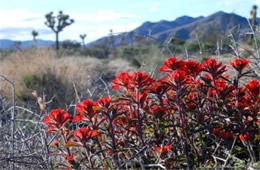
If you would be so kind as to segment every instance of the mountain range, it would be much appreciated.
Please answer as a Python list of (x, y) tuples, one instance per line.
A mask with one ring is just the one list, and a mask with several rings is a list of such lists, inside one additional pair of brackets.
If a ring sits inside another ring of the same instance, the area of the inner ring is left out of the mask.
[[(213, 14), (206, 17), (201, 16), (197, 17), (183, 16), (178, 18), (173, 21), (162, 20), (158, 22), (145, 22), (140, 26), (133, 30), (129, 32), (111, 36), (103, 37), (91, 43), (87, 44), (87, 46), (91, 46), (104, 44), (112, 42), (114, 46), (118, 46), (122, 44), (128, 44), (137, 42), (137, 36), (140, 39), (150, 37), (154, 41), (158, 43), (163, 43), (169, 40), (173, 36), (183, 40), (192, 41), (199, 37), (200, 38), (219, 35), (220, 34), (224, 34), (229, 32), (231, 28), (237, 27), (242, 32), (248, 31), (249, 29), (248, 19), (244, 17), (238, 15), (234, 13), (226, 13), (222, 11)], [(0, 48), (9, 48), (13, 46), (16, 42), (9, 40), (0, 40)], [(37, 40), (38, 46), (42, 47), (47, 46), (54, 45), (54, 41)], [(32, 41), (21, 41), (21, 47), (30, 47), (33, 45)]]

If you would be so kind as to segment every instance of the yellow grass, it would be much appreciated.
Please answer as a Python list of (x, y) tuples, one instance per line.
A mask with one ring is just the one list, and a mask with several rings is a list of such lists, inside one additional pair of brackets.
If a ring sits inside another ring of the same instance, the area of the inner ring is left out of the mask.
[[(66, 56), (56, 57), (56, 52), (51, 49), (26, 49), (28, 50), (18, 51), (13, 53), (1, 62), (0, 60), (0, 74), (2, 74), (11, 80), (15, 80), (17, 91), (17, 95), (20, 92), (25, 90), (26, 88), (24, 81), (24, 77), (27, 75), (38, 75), (51, 73), (51, 74), (65, 82), (75, 83), (78, 87), (83, 87), (89, 83), (89, 81), (94, 79), (100, 76), (104, 73), (108, 71), (115, 73), (118, 73), (122, 71), (129, 71), (134, 69), (129, 65), (127, 61), (121, 59), (107, 60), (101, 60), (96, 58), (77, 56)], [(0, 92), (7, 96), (11, 96), (11, 88), (9, 84), (5, 82), (0, 82)], [(38, 90), (36, 89), (27, 89), (27, 94), (33, 90)]]

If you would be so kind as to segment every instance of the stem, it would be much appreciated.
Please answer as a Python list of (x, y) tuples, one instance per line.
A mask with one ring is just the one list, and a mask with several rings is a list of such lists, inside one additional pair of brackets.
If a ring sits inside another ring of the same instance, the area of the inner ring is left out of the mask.
[(140, 104), (139, 93), (139, 89), (137, 89), (137, 108), (136, 112), (137, 110), (138, 124), (138, 134), (141, 140), (143, 147), (144, 145), (143, 135), (142, 128), (142, 122), (140, 112)]
[[(12, 86), (12, 100), (13, 108), (11, 121), (12, 135), (12, 148), (11, 157), (14, 157), (14, 151), (15, 143), (14, 145), (15, 130), (16, 126), (15, 128), (15, 110), (16, 106), (15, 108), (16, 104), (15, 93), (16, 93), (15, 88), (15, 83), (13, 82), (11, 82)], [(15, 169), (14, 162), (15, 161), (12, 161), (11, 168), (13, 170)]]
[(86, 143), (84, 140), (84, 147), (86, 151), (88, 161), (90, 162), (91, 168), (91, 169), (95, 169), (92, 161), (91, 160), (90, 152), (88, 146), (87, 148)]
[(117, 167), (118, 167), (120, 166), (117, 153), (116, 142), (115, 138), (114, 129), (112, 122), (112, 120), (113, 119), (109, 118), (109, 125), (110, 131), (110, 135), (112, 142), (112, 151), (113, 155), (112, 157), (114, 162)]
[[(63, 128), (61, 131), (63, 139), (64, 139), (64, 143), (67, 143), (67, 140), (64, 135)], [(67, 148), (68, 155), (70, 156), (71, 154), (69, 148)]]
[[(101, 151), (102, 157), (102, 158), (104, 161), (106, 157), (105, 156), (104, 152), (102, 150), (102, 146), (99, 141), (98, 139), (97, 142), (99, 148), (102, 152)], [(106, 165), (111, 169), (112, 169), (108, 162), (106, 160)]]

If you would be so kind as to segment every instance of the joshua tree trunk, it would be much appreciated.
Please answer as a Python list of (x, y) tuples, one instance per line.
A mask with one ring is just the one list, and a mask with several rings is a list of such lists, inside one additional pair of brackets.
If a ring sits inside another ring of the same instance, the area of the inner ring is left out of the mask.
[(56, 50), (59, 50), (59, 32), (56, 32)]
[(33, 38), (33, 47), (36, 48), (37, 48), (36, 38), (34, 36)]

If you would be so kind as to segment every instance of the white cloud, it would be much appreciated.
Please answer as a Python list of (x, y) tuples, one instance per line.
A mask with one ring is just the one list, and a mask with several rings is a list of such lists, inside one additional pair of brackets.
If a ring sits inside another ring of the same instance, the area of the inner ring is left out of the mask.
[(43, 24), (44, 19), (44, 15), (42, 13), (34, 12), (24, 9), (15, 9), (11, 10), (0, 10), (0, 20), (1, 20), (0, 24), (0, 28), (7, 27), (34, 27), (34, 26), (38, 27)]
[(257, 5), (260, 5), (260, 0), (253, 0), (253, 3)]
[[(120, 32), (129, 31), (135, 28), (142, 23), (131, 22), (130, 19), (136, 17), (133, 15), (125, 13), (121, 13), (108, 9), (109, 10), (98, 11), (94, 13), (88, 13), (68, 12), (71, 18), (75, 19), (75, 23), (65, 29), (60, 35), (60, 40), (69, 39), (76, 40), (80, 40), (79, 34), (88, 34), (87, 41), (92, 41), (108, 34), (110, 29), (113, 29), (114, 32)], [(21, 40), (28, 40), (32, 39), (31, 32), (34, 29), (40, 32), (38, 38), (45, 39), (54, 40), (55, 38), (51, 30), (44, 25), (45, 19), (45, 14), (24, 9), (13, 9), (11, 10), (0, 10), (0, 39), (4, 38), (8, 39)]]
[(157, 12), (160, 5), (159, 3), (157, 3), (153, 4), (150, 8), (150, 11), (153, 12)]
[(127, 19), (135, 16), (125, 13), (119, 13), (109, 9), (110, 10), (106, 10), (98, 11), (94, 13), (84, 13), (86, 14), (78, 13), (71, 13), (71, 16), (76, 19), (75, 20), (91, 22), (98, 22), (98, 23), (102, 22), (115, 21), (113, 20)]
[(157, 6), (152, 6), (150, 9), (150, 11), (155, 12), (159, 9), (158, 8)]
[(238, 4), (238, 0), (220, 0), (216, 2), (216, 5), (220, 7), (224, 7), (222, 6), (226, 7), (230, 7), (236, 5), (237, 2)]

